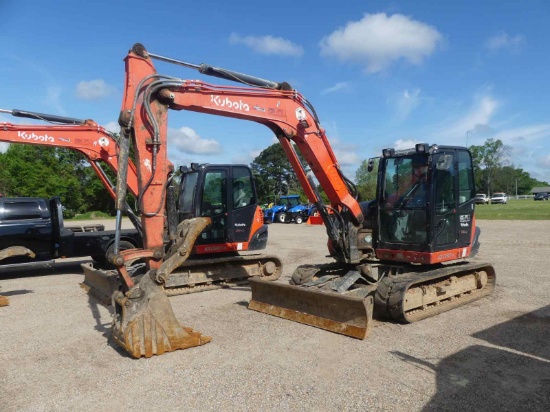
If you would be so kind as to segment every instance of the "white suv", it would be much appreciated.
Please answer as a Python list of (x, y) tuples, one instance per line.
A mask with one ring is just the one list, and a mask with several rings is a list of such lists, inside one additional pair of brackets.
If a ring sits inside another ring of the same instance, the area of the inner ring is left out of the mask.
[(508, 196), (504, 193), (494, 193), (491, 198), (491, 204), (506, 204), (508, 200)]
[(488, 196), (485, 194), (477, 194), (475, 198), (475, 203), (478, 204), (488, 204), (490, 200)]

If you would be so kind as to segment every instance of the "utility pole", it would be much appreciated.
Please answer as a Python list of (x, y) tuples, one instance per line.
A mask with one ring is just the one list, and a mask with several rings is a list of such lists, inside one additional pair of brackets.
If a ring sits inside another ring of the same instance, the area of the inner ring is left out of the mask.
[(466, 148), (468, 148), (468, 144), (469, 136), (473, 131), (474, 130), (468, 130), (466, 133)]

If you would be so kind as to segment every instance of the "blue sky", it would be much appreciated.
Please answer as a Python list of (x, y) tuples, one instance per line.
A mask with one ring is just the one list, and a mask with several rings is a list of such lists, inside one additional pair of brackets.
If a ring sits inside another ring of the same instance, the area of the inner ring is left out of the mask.
[[(142, 42), (150, 52), (193, 63), (205, 63), (277, 81), (287, 81), (313, 103), (339, 160), (350, 179), (362, 160), (379, 155), (382, 148), (410, 146), (417, 142), (460, 145), (481, 143), (494, 136), (512, 147), (512, 163), (542, 180), (550, 181), (550, 53), (550, 3), (546, 1), (457, 1), (453, 2), (379, 1), (307, 2), (281, 0), (267, 3), (252, 1), (216, 2), (156, 1), (33, 1), (0, 0), (0, 108), (29, 110), (81, 118), (90, 118), (115, 131), (122, 97), (124, 73), (123, 59), (133, 43)], [(253, 123), (187, 112), (169, 112), (169, 156), (172, 162), (248, 163), (275, 140), (267, 128)], [(200, 79), (210, 83), (223, 84), (219, 79), (201, 76), (197, 71), (156, 61), (157, 72), (186, 79)], [(0, 121), (22, 123), (21, 119), (0, 115)]]

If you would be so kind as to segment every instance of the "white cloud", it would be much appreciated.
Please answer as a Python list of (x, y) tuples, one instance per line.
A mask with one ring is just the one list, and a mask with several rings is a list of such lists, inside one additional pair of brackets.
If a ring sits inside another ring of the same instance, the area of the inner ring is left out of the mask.
[(394, 149), (397, 150), (403, 150), (407, 149), (414, 148), (417, 142), (411, 139), (400, 139), (394, 142)]
[(62, 104), (60, 99), (61, 95), (61, 87), (52, 86), (47, 88), (47, 94), (45, 99), (45, 103), (53, 107), (60, 115), (64, 116), (68, 115)]
[(321, 40), (321, 55), (329, 57), (335, 57), (340, 61), (358, 63), (365, 66), (366, 73), (375, 73), (385, 69), (402, 58), (411, 64), (420, 65), (424, 59), (432, 54), (444, 38), (434, 27), (400, 14), (388, 16), (384, 13), (378, 14), (366, 14), (361, 20), (349, 22), (345, 27), (340, 28)]
[(241, 36), (236, 33), (232, 33), (229, 39), (229, 43), (233, 45), (242, 44), (250, 48), (254, 51), (258, 53), (270, 55), (280, 55), (298, 57), (302, 56), (304, 51), (302, 47), (288, 40), (278, 37), (274, 37), (269, 35), (265, 36)]
[(324, 95), (339, 91), (345, 90), (349, 89), (349, 84), (346, 82), (339, 82), (334, 85), (328, 88), (324, 89), (319, 94)]
[[(473, 104), (467, 113), (441, 131), (441, 136), (449, 138), (466, 138), (467, 133), (470, 137), (473, 135), (478, 135), (478, 137), (482, 137), (493, 130), (489, 125), (499, 106), (500, 102), (487, 93), (483, 93), (475, 96)], [(469, 144), (475, 144), (470, 141)]]
[(550, 137), (550, 124), (537, 124), (499, 131), (491, 137), (498, 139), (509, 145), (519, 143), (523, 144), (544, 138)]
[(353, 166), (358, 167), (362, 160), (360, 158), (358, 154), (358, 149), (357, 145), (343, 142), (337, 137), (337, 126), (336, 122), (332, 122), (331, 126), (335, 132), (332, 136), (328, 138), (332, 149), (334, 153), (339, 164), (345, 169), (349, 169), (349, 166)]
[(86, 81), (82, 81), (78, 83), (76, 90), (76, 94), (78, 98), (85, 100), (97, 100), (109, 96), (114, 93), (115, 89), (113, 86), (108, 85), (105, 81), (101, 79)]
[(264, 149), (255, 149), (257, 150), (253, 150), (248, 153), (248, 158), (252, 159), (253, 160), (260, 155), (263, 150), (266, 150)]
[(354, 165), (358, 167), (362, 160), (361, 160), (356, 151), (348, 151), (340, 149), (335, 149), (334, 152), (339, 164), (343, 166), (349, 166)]
[(192, 129), (188, 127), (182, 127), (179, 129), (169, 129), (168, 132), (169, 147), (174, 149), (177, 151), (189, 154), (212, 155), (221, 153), (222, 151), (221, 145), (215, 139), (205, 139), (201, 137)]
[(397, 106), (397, 116), (399, 121), (405, 120), (410, 114), (419, 105), (420, 101), (420, 89), (413, 89), (412, 91), (404, 90), (398, 98), (396, 106)]
[(112, 133), (120, 133), (120, 125), (115, 121), (110, 121), (112, 122), (108, 122), (105, 126), (104, 124), (104, 128)]
[(248, 164), (252, 163), (257, 156), (263, 151), (261, 150), (252, 150), (254, 151), (243, 152), (239, 154), (232, 157), (231, 159), (231, 163), (234, 164)]
[(487, 50), (494, 52), (504, 49), (510, 52), (518, 52), (525, 43), (525, 39), (524, 36), (520, 35), (511, 36), (504, 32), (499, 32), (486, 40), (484, 45)]
[(550, 171), (550, 155), (547, 155), (540, 157), (537, 163), (538, 166), (544, 169), (549, 169)]

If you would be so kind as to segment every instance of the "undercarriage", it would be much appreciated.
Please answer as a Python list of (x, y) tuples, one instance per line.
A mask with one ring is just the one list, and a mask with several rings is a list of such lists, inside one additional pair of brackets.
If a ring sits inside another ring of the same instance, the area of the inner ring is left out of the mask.
[(334, 264), (319, 266), (303, 266), (298, 268), (292, 278), (293, 285), (265, 282), (260, 278), (251, 279), (252, 297), (249, 308), (258, 311), (360, 339), (366, 338), (372, 326), (372, 318), (387, 319), (403, 323), (410, 323), (430, 317), (481, 298), (491, 293), (494, 288), (496, 278), (494, 268), (489, 263), (465, 262), (441, 265), (436, 268), (418, 265), (391, 265), (378, 263), (369, 265), (351, 266), (338, 266)]

